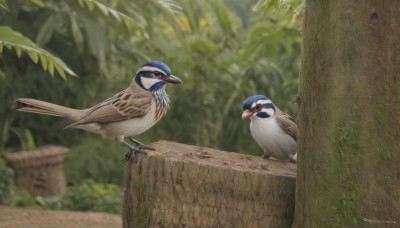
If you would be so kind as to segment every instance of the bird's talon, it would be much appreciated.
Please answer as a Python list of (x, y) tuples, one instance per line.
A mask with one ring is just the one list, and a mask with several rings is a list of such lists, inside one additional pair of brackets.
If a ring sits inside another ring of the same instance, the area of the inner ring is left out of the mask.
[(140, 149), (147, 150), (155, 151), (155, 148), (145, 145), (141, 145), (140, 147), (139, 145)]
[(150, 150), (154, 151), (156, 149), (152, 147), (144, 144), (140, 142), (139, 141), (134, 139), (131, 137), (129, 137), (129, 140), (137, 145), (137, 147), (140, 147), (138, 148), (146, 150)]
[(143, 144), (141, 144), (136, 147), (132, 148), (129, 148), (127, 154), (126, 152), (125, 157), (126, 161), (135, 161), (133, 162), (137, 163), (137, 154), (141, 153), (143, 154), (147, 154), (146, 150), (155, 150), (154, 148), (147, 146)]
[(128, 151), (125, 155), (126, 162), (127, 161), (134, 161), (132, 162), (137, 163), (137, 158), (136, 154), (140, 152), (135, 148), (131, 149), (128, 149)]

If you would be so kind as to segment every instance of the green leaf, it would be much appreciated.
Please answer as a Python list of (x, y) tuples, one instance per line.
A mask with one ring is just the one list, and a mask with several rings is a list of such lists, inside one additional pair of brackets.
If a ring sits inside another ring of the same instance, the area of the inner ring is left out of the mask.
[[(67, 66), (62, 60), (43, 49), (39, 47), (33, 42), (28, 38), (6, 26), (0, 26), (0, 45), (4, 45), (11, 50), (14, 49), (18, 56), (21, 56), (22, 52), (26, 52), (29, 56), (34, 62), (38, 58), (34, 55), (38, 55), (42, 66), (44, 70), (48, 70), (48, 71), (53, 77), (54, 73), (54, 66), (58, 67), (72, 76), (76, 76), (76, 74), (70, 69)], [(59, 74), (64, 78), (63, 75)]]
[(83, 53), (84, 44), (84, 40), (83, 35), (81, 31), (77, 21), (75, 17), (74, 17), (71, 12), (69, 15), (70, 17), (71, 29), (72, 35), (73, 37), (79, 52), (79, 53)]
[(42, 55), (39, 55), (40, 61), (41, 64), (43, 69), (46, 70), (47, 70), (48, 62), (46, 56)]
[(47, 69), (48, 71), (51, 75), (52, 76), (54, 76), (54, 63), (50, 61), (49, 60)]
[[(39, 47), (33, 42), (28, 38), (6, 26), (0, 26), (0, 46), (5, 46), (10, 50), (14, 49), (19, 57), (23, 52), (27, 53), (33, 61), (37, 63), (37, 56), (39, 56), (39, 59), (44, 70), (47, 70), (53, 77), (54, 73), (54, 67), (61, 69), (71, 75), (76, 77), (76, 74), (69, 68), (67, 66), (62, 60), (43, 49)], [(65, 79), (65, 74), (59, 74)]]
[(6, 0), (0, 0), (0, 7), (8, 11), (10, 11)]
[(170, 11), (172, 13), (176, 13), (180, 14), (182, 9), (182, 8), (178, 3), (173, 0), (158, 0), (158, 3), (166, 9)]
[(259, 0), (254, 8), (258, 10), (258, 9), (262, 10), (265, 14), (274, 12), (279, 10), (281, 14), (282, 13), (287, 13), (285, 12), (290, 11), (293, 13), (300, 14), (304, 7), (304, 3), (303, 0)]
[(80, 6), (83, 7), (84, 7), (84, 1), (82, 0), (78, 0)]
[[(97, 9), (105, 15), (108, 16), (110, 15), (114, 17), (118, 22), (122, 23), (122, 22), (130, 29), (134, 27), (140, 27), (140, 24), (134, 20), (134, 19), (119, 11), (111, 8), (97, 1), (93, 0), (78, 0), (80, 3), (81, 7), (85, 7), (83, 6), (86, 5), (89, 10), (92, 11), (95, 9)], [(81, 1), (85, 3), (85, 4), (81, 4)]]
[(57, 64), (56, 66), (55, 64), (55, 67), (57, 71), (63, 79), (66, 79), (66, 76), (64, 71), (63, 70), (61, 65)]
[(53, 34), (53, 32), (57, 25), (56, 15), (54, 14), (48, 17), (42, 25), (36, 37), (36, 43), (40, 46), (42, 46), (46, 44), (51, 38)]
[(30, 130), (29, 129), (25, 129), (24, 132), (24, 136), (26, 145), (26, 149), (33, 149), (37, 146), (35, 146), (34, 138)]
[(97, 6), (103, 13), (104, 14), (107, 16), (109, 15), (109, 12), (112, 11), (108, 9), (105, 5), (101, 4), (97, 4)]
[(83, 0), (86, 4), (86, 5), (89, 9), (90, 11), (94, 11), (93, 10), (95, 6), (93, 2), (94, 1), (88, 0)]
[(30, 51), (29, 50), (28, 54), (32, 61), (36, 64), (37, 64), (39, 59), (39, 56), (36, 52)]
[(18, 57), (20, 58), (22, 53), (21, 47), (17, 46), (15, 47), (14, 48), (16, 52)]
[(30, 1), (38, 6), (43, 7), (45, 6), (45, 2), (44, 4), (43, 0), (30, 0)]
[(123, 20), (121, 18), (124, 16), (117, 11), (112, 9), (109, 10), (109, 11), (114, 17), (115, 18), (120, 22)]
[(11, 51), (12, 50), (12, 46), (9, 44), (5, 44), (6, 48)]
[(229, 14), (226, 7), (221, 3), (220, 2), (210, 1), (213, 7), (212, 7), (214, 11), (220, 26), (226, 35), (230, 35), (231, 34), (233, 30), (232, 27), (232, 23), (230, 19)]

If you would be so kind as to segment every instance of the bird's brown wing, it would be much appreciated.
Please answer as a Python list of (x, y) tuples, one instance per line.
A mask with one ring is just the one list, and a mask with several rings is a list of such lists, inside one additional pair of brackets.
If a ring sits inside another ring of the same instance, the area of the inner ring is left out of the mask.
[(297, 125), (292, 117), (285, 113), (279, 110), (276, 114), (276, 117), (278, 122), (284, 131), (288, 134), (293, 137), (293, 139), (297, 141)]
[(93, 107), (78, 121), (69, 126), (70, 127), (80, 124), (95, 122), (100, 123), (104, 123), (115, 122), (129, 119), (134, 118), (139, 118), (145, 116), (149, 111), (151, 106), (152, 100), (152, 96), (149, 94), (137, 93), (127, 90), (123, 91)]

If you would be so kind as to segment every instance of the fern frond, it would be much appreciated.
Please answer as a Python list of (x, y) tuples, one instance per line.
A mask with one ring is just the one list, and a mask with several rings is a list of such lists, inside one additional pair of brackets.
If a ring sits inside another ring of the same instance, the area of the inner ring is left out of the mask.
[(4, 47), (10, 50), (14, 50), (19, 58), (22, 54), (22, 52), (26, 53), (34, 63), (38, 64), (40, 62), (41, 66), (53, 76), (54, 76), (54, 67), (56, 70), (63, 79), (66, 79), (66, 73), (73, 76), (77, 76), (62, 60), (43, 49), (39, 47), (32, 41), (28, 38), (6, 26), (0, 26), (0, 55), (3, 51)]

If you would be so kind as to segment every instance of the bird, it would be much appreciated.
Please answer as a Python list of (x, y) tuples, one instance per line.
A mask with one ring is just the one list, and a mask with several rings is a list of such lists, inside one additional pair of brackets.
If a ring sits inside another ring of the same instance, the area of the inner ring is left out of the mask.
[[(126, 89), (90, 108), (84, 109), (74, 109), (43, 101), (27, 98), (20, 98), (14, 101), (14, 108), (19, 111), (63, 117), (72, 120), (72, 123), (64, 128), (76, 128), (101, 135), (107, 138), (113, 138), (122, 145), (129, 149), (125, 156), (126, 160), (136, 160), (136, 153), (145, 153), (146, 150), (153, 150), (155, 149), (132, 138), (143, 133), (156, 124), (166, 113), (170, 104), (170, 100), (165, 90), (166, 83), (175, 84), (182, 84), (182, 80), (173, 75), (169, 67), (165, 63), (158, 61), (152, 60), (144, 63), (137, 71), (129, 87)], [(136, 146), (129, 144), (125, 139), (127, 136)]]
[(271, 156), (280, 160), (288, 160), (293, 163), (297, 163), (297, 125), (292, 117), (278, 109), (269, 98), (263, 95), (254, 95), (245, 100), (242, 105), (243, 110), (242, 119), (250, 119), (250, 131), (253, 138), (262, 149), (264, 153), (263, 157), (269, 159)]

